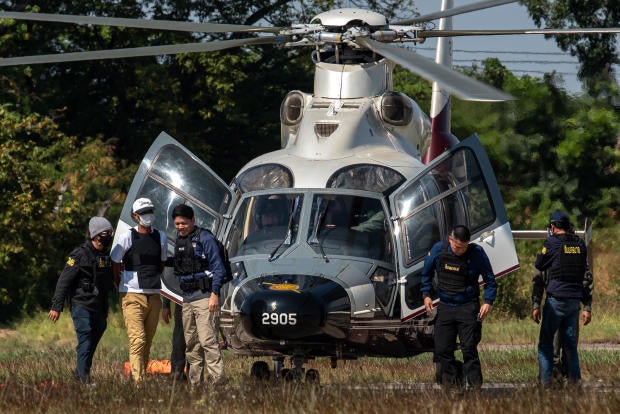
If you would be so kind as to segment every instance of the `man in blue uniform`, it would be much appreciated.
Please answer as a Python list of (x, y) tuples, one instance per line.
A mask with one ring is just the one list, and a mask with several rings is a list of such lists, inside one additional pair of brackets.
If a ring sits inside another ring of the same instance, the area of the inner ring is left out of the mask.
[[(584, 278), (588, 268), (586, 245), (574, 232), (568, 216), (559, 210), (550, 215), (550, 235), (545, 241), (541, 251), (536, 258), (535, 264), (536, 270), (548, 272), (548, 279), (546, 289), (546, 298), (542, 314), (542, 320), (538, 348), (539, 369), (540, 381), (543, 386), (550, 385), (554, 362), (553, 360), (554, 352), (553, 344), (555, 334), (559, 332), (563, 353), (565, 353), (568, 366), (568, 377), (569, 383), (578, 383), (581, 378), (577, 347), (577, 339), (575, 326), (578, 322), (580, 303), (584, 298)], [(587, 305), (582, 312), (582, 318), (585, 326), (591, 321), (591, 309)], [(536, 321), (538, 315), (532, 315)]]
[(113, 228), (109, 221), (103, 217), (92, 217), (89, 222), (89, 240), (72, 250), (64, 268), (59, 277), (48, 318), (55, 323), (59, 318), (64, 306), (65, 299), (70, 299), (70, 309), (78, 342), (76, 347), (77, 363), (75, 374), (80, 381), (87, 384), (91, 382), (90, 373), (93, 357), (98, 344), (107, 326), (108, 296), (113, 287), (113, 279), (111, 263), (107, 250), (111, 244)]
[[(548, 280), (547, 272), (541, 272), (537, 270), (532, 280), (532, 318), (535, 323), (540, 323), (541, 317), (541, 306)], [(553, 344), (554, 350), (554, 366), (552, 372), (552, 378), (561, 383), (568, 379), (568, 363), (566, 355), (562, 350), (559, 331), (554, 336), (554, 340)], [(583, 297), (581, 301), (583, 305), (583, 309), (591, 312), (591, 306), (594, 280), (592, 274), (588, 268), (584, 276), (583, 285)], [(579, 337), (579, 322), (577, 318), (575, 326), (575, 337), (578, 344)]]
[(191, 385), (195, 387), (207, 379), (203, 372), (205, 364), (212, 384), (221, 384), (226, 381), (220, 345), (218, 339), (220, 315), (220, 290), (226, 278), (226, 270), (221, 258), (217, 242), (212, 233), (196, 226), (194, 212), (190, 206), (180, 204), (173, 209), (172, 216), (177, 233), (174, 258), (174, 271), (179, 280), (179, 285), (183, 292), (182, 322), (186, 348), (186, 358), (189, 365), (188, 378)]
[[(497, 292), (497, 286), (490, 262), (482, 247), (470, 243), (470, 231), (466, 226), (458, 225), (453, 228), (447, 242), (441, 241), (433, 246), (426, 258), (421, 276), (421, 289), (427, 314), (432, 315), (432, 300), (430, 294), (433, 287), (433, 279), (436, 274), (436, 290), (440, 299), (434, 331), (434, 356), (442, 376), (441, 381), (443, 385), (448, 387), (462, 384), (454, 354), (458, 334), (463, 356), (463, 375), (466, 388), (479, 388), (483, 380), (477, 348), (481, 338), (481, 324), (490, 311)], [(480, 307), (479, 300), (480, 290), (478, 280), (480, 274), (485, 284), (484, 291), (484, 304)]]

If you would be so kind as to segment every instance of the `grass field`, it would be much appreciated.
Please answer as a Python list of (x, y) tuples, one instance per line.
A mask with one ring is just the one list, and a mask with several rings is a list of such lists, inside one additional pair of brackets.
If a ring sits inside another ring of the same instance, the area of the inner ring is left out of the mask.
[[(305, 367), (318, 369), (321, 376), (321, 386), (314, 386), (292, 383), (258, 384), (249, 379), (248, 372), (255, 359), (236, 357), (225, 351), (225, 365), (230, 382), (222, 388), (192, 390), (184, 383), (177, 383), (167, 376), (150, 376), (142, 387), (136, 389), (122, 373), (123, 364), (127, 357), (127, 342), (120, 314), (114, 312), (109, 319), (109, 325), (95, 357), (93, 376), (97, 383), (96, 387), (84, 387), (71, 380), (75, 362), (75, 339), (69, 315), (64, 314), (55, 326), (42, 313), (12, 329), (0, 329), (0, 412), (5, 413), (122, 413), (132, 412), (299, 413), (311, 412), (330, 413), (402, 413), (422, 410), (431, 413), (483, 411), (487, 413), (615, 413), (620, 411), (620, 353), (616, 348), (608, 350), (581, 350), (580, 355), (583, 379), (590, 385), (581, 390), (542, 391), (536, 386), (537, 364), (535, 347), (538, 326), (529, 320), (515, 321), (490, 320), (485, 323), (481, 353), (485, 382), (514, 384), (512, 388), (492, 388), (473, 395), (450, 396), (433, 387), (434, 367), (430, 353), (407, 359), (381, 358), (364, 358), (354, 361), (339, 361), (337, 369), (332, 369), (328, 359), (311, 360)], [(620, 328), (617, 316), (602, 314), (590, 325), (581, 330), (581, 344), (596, 342), (618, 343)], [(160, 324), (152, 350), (152, 358), (167, 359), (170, 349), (171, 326)], [(503, 350), (495, 349), (491, 344), (526, 345)]]

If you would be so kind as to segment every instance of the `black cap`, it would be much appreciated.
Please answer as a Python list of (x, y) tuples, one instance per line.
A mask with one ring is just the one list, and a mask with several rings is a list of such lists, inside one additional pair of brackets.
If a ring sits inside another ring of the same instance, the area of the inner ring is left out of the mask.
[(550, 219), (550, 223), (554, 225), (556, 227), (560, 229), (567, 230), (570, 228), (570, 220), (567, 214), (561, 211), (557, 210), (551, 214)]

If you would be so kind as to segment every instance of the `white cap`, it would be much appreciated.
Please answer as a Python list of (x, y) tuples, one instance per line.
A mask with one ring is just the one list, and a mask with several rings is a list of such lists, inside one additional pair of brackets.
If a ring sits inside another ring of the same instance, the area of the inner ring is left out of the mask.
[(133, 204), (132, 211), (137, 214), (141, 214), (145, 211), (152, 210), (154, 209), (154, 206), (150, 199), (146, 198), (138, 198)]

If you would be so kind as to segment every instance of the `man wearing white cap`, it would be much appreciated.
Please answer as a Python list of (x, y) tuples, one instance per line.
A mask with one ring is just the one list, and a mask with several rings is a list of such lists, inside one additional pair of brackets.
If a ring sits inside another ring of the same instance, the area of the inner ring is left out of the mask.
[(59, 318), (64, 306), (65, 299), (70, 299), (70, 310), (78, 342), (76, 349), (77, 359), (75, 374), (77, 379), (86, 384), (91, 384), (90, 372), (93, 358), (97, 346), (107, 326), (108, 294), (113, 289), (113, 278), (110, 258), (107, 252), (112, 240), (113, 228), (109, 221), (103, 217), (92, 217), (89, 222), (89, 240), (73, 249), (70, 254), (64, 268), (59, 277), (48, 318), (55, 323)]
[(137, 225), (118, 237), (112, 249), (111, 256), (114, 276), (120, 293), (121, 307), (129, 341), (129, 359), (132, 379), (137, 382), (143, 380), (150, 353), (150, 348), (155, 334), (162, 305), (160, 295), (161, 275), (167, 255), (165, 233), (152, 227), (154, 219), (154, 206), (149, 198), (139, 198), (133, 203), (132, 216)]

